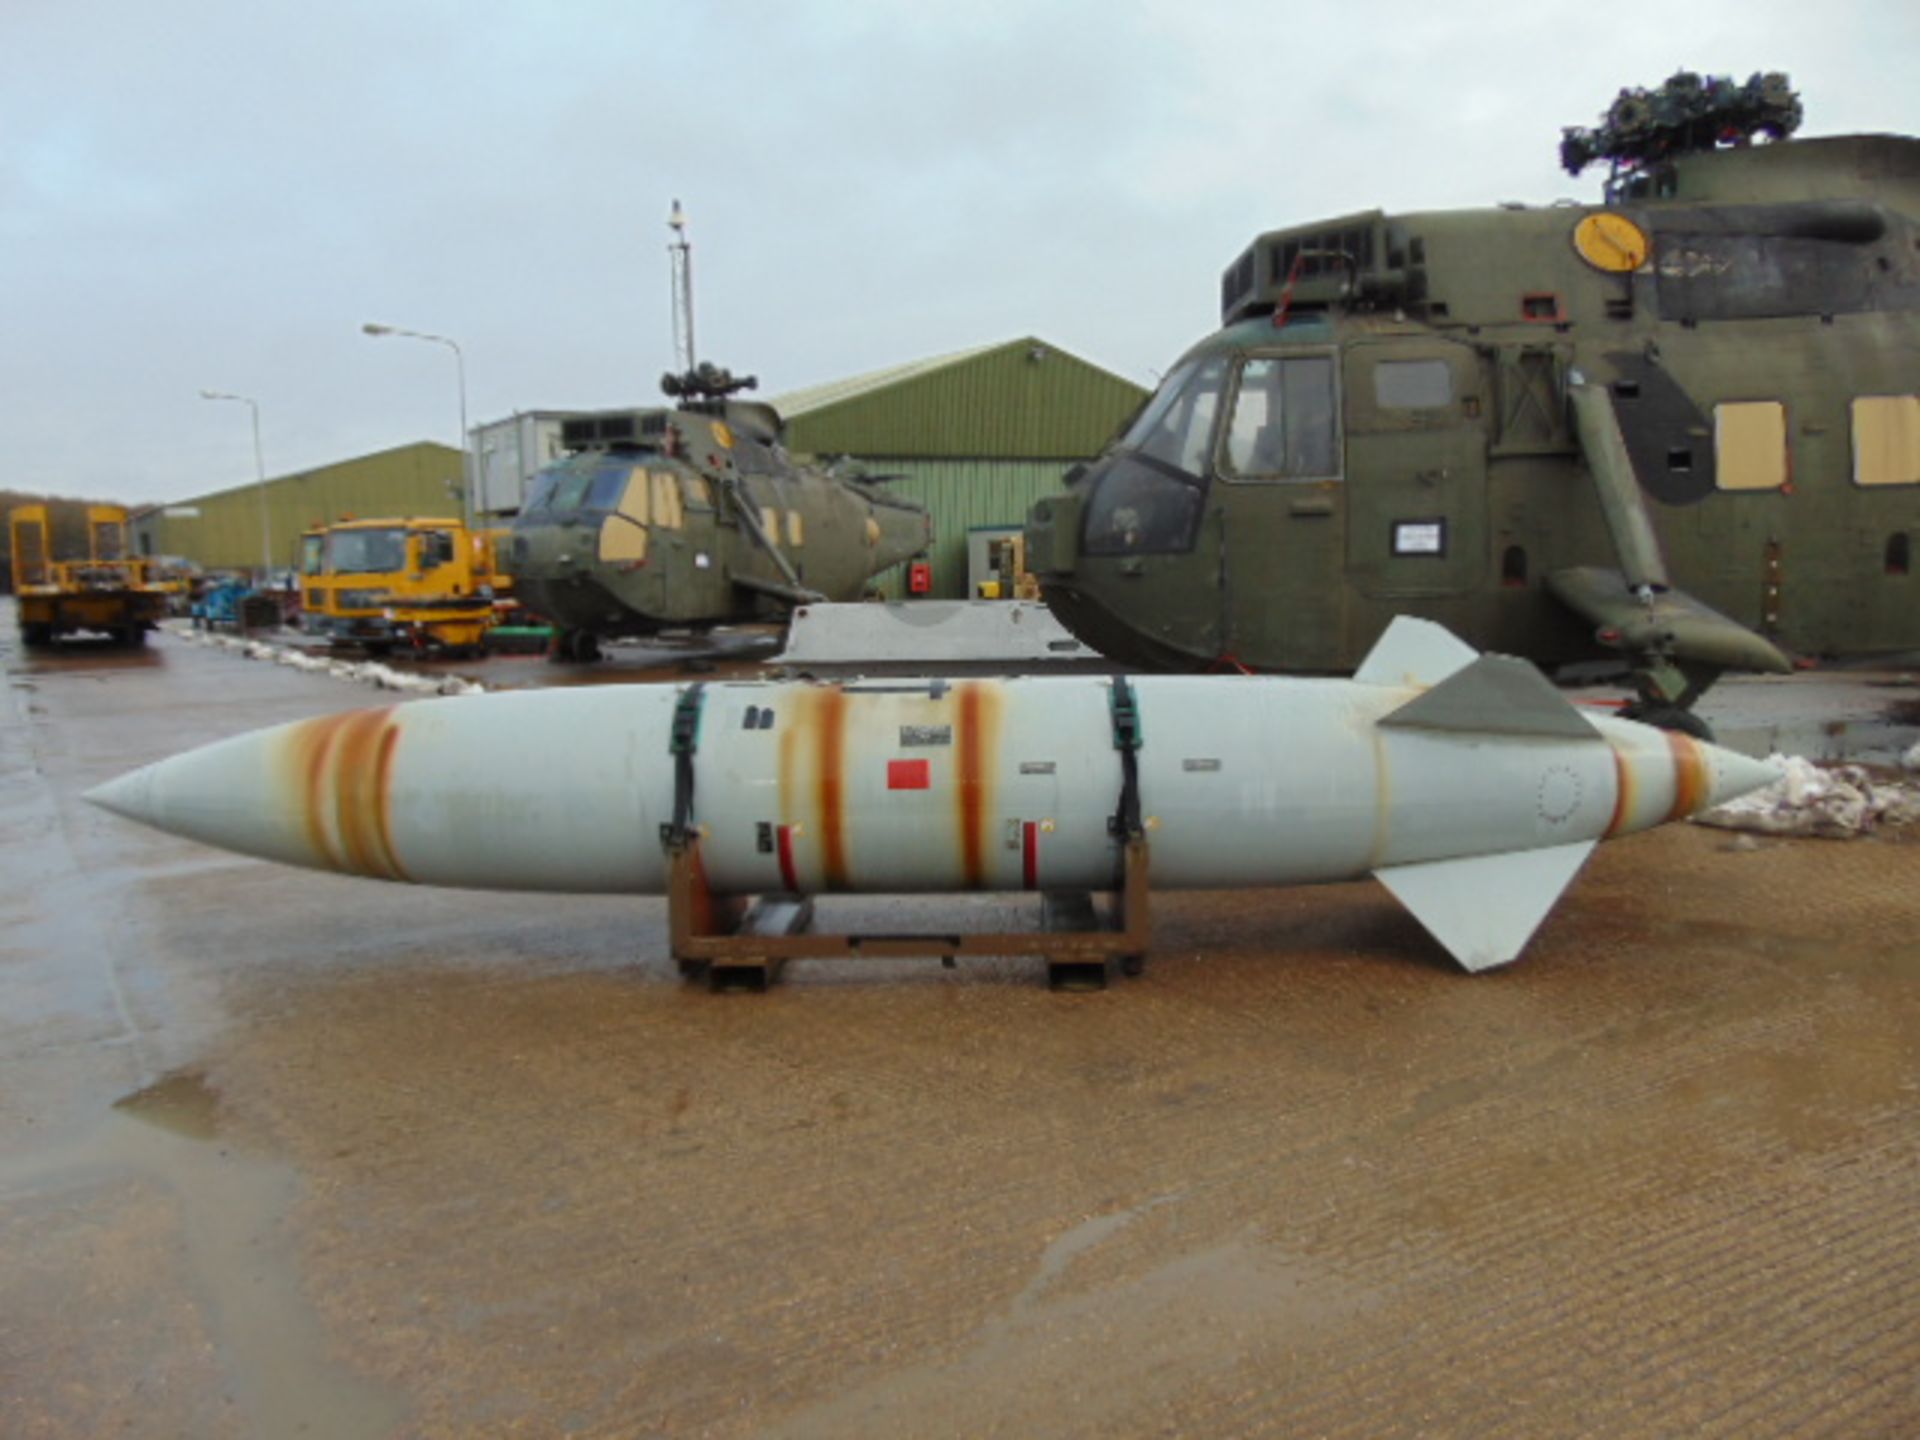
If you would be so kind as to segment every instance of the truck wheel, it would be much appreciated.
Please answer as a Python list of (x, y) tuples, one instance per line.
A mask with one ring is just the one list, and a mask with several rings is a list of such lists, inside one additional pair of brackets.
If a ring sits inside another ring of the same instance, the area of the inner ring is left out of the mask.
[(563, 629), (555, 631), (553, 642), (548, 654), (549, 660), (555, 663), (592, 663), (601, 659), (597, 636), (590, 630)]
[(45, 648), (52, 643), (52, 628), (50, 624), (43, 622), (22, 623), (20, 630), (23, 644), (30, 648)]

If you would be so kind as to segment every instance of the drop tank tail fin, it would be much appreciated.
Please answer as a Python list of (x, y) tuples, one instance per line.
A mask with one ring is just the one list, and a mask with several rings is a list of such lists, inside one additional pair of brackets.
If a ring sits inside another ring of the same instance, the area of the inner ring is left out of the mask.
[(1508, 656), (1484, 655), (1377, 722), (1383, 726), (1417, 728), (1455, 732), (1599, 740), (1599, 732), (1533, 665)]
[(1438, 623), (1403, 615), (1394, 618), (1353, 676), (1358, 683), (1396, 686), (1435, 685), (1474, 662), (1479, 654)]
[(1395, 866), (1375, 871), (1375, 875), (1464, 968), (1475, 973), (1514, 961), (1597, 843), (1586, 841), (1548, 848)]

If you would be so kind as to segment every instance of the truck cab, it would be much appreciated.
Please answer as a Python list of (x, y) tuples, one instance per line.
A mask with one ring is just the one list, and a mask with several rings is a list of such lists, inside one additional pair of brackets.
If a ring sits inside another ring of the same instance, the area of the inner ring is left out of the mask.
[(358, 645), (378, 656), (399, 646), (442, 653), (479, 649), (493, 620), (493, 575), (486, 565), (488, 551), (458, 518), (351, 519), (312, 528), (303, 534), (301, 548), (302, 626), (308, 633), (325, 636), (335, 643)]

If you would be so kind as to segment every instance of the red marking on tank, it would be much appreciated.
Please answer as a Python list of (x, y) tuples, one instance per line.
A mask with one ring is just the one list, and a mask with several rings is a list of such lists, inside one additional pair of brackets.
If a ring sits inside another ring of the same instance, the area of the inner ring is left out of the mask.
[(1028, 890), (1037, 889), (1038, 836), (1039, 828), (1035, 822), (1029, 821), (1023, 825), (1023, 887)]
[(845, 826), (845, 789), (844, 758), (847, 697), (840, 687), (834, 686), (819, 693), (816, 737), (816, 787), (824, 871), (823, 884), (826, 890), (848, 889)]
[(1666, 818), (1669, 822), (1695, 813), (1705, 805), (1711, 787), (1705, 759), (1699, 748), (1691, 738), (1676, 732), (1665, 732), (1674, 763), (1674, 803)]
[(930, 763), (926, 758), (914, 759), (896, 759), (888, 761), (887, 786), (888, 790), (927, 790), (931, 786)]
[(800, 894), (800, 887), (795, 866), (792, 841), (792, 826), (779, 825), (776, 832), (778, 861), (783, 885), (788, 893)]
[(1616, 798), (1611, 819), (1603, 838), (1612, 838), (1620, 832), (1629, 819), (1634, 799), (1634, 788), (1633, 772), (1627, 758), (1618, 747), (1610, 747), (1612, 751), (1616, 781)]

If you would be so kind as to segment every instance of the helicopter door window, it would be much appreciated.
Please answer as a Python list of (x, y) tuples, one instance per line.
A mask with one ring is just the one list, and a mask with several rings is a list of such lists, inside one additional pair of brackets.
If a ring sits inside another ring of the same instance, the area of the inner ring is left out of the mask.
[(1779, 490), (1789, 479), (1785, 405), (1776, 401), (1722, 403), (1714, 408), (1716, 484), (1720, 490), (1752, 491)]
[(1380, 361), (1374, 368), (1375, 403), (1381, 409), (1430, 409), (1446, 407), (1452, 403), (1451, 371), (1447, 361), (1439, 359)]
[[(685, 509), (695, 511), (712, 511), (715, 507), (710, 485), (705, 477), (691, 474), (680, 475), (681, 486), (675, 498), (676, 502), (683, 502)], [(671, 472), (658, 472), (662, 482), (670, 486), (673, 478)], [(656, 490), (656, 500), (661, 499), (661, 492)], [(680, 522), (676, 508), (676, 525)]]
[(1894, 485), (1920, 483), (1920, 396), (1863, 396), (1852, 402), (1852, 430), (1855, 483), (1862, 486)]
[(619, 513), (637, 524), (646, 525), (650, 518), (650, 477), (645, 469), (636, 467), (629, 472), (622, 498), (618, 506)]
[(1242, 368), (1227, 438), (1227, 469), (1240, 478), (1313, 479), (1338, 478), (1333, 361), (1328, 355), (1250, 359)]

